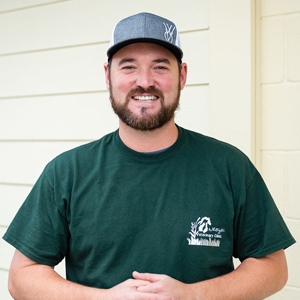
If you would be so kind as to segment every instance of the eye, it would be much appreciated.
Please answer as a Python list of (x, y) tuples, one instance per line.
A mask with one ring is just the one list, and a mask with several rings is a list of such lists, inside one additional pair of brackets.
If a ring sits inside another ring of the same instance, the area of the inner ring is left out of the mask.
[(127, 65), (129, 66), (123, 66), (122, 69), (128, 69), (129, 70), (134, 69), (134, 67), (132, 66)]
[(167, 70), (167, 67), (160, 65), (161, 66), (157, 66), (156, 69), (163, 70)]
[(124, 65), (120, 68), (120, 72), (122, 72), (124, 74), (129, 74), (133, 73), (136, 69), (137, 68), (133, 65)]
[(154, 67), (154, 71), (158, 73), (159, 74), (164, 74), (168, 72), (169, 68), (168, 66), (164, 65), (158, 65)]

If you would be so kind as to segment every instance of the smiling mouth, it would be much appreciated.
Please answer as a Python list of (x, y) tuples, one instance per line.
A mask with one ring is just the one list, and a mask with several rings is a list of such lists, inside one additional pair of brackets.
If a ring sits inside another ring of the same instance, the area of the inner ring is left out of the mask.
[(152, 96), (135, 96), (131, 97), (135, 100), (136, 100), (144, 102), (151, 102), (156, 100), (160, 97), (156, 96), (150, 95)]

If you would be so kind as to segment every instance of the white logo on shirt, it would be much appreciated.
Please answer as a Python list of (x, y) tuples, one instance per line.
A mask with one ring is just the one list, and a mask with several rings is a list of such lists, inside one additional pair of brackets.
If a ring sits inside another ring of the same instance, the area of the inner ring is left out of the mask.
[(215, 247), (219, 247), (222, 237), (222, 233), (225, 232), (225, 229), (218, 228), (212, 226), (211, 220), (210, 218), (205, 216), (206, 217), (199, 217), (196, 222), (191, 222), (191, 230), (189, 233), (191, 237), (192, 238), (187, 238), (188, 242), (188, 245), (209, 246)]

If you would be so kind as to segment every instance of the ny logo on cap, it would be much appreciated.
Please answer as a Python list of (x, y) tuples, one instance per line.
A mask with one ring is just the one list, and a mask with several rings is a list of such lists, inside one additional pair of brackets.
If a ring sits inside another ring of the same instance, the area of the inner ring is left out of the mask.
[(175, 29), (175, 25), (173, 28), (173, 25), (169, 25), (163, 22), (163, 23), (165, 27), (165, 31), (164, 36), (167, 41), (171, 43), (173, 42), (173, 33)]

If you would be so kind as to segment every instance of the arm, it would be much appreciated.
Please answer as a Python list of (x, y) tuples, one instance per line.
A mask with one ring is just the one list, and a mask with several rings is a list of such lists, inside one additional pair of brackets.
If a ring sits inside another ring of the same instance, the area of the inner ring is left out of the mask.
[(256, 300), (263, 299), (277, 292), (285, 286), (287, 279), (287, 265), (284, 250), (279, 251), (261, 258), (249, 258), (242, 262), (238, 268), (230, 273), (216, 278), (192, 284), (185, 284), (164, 275), (148, 274), (140, 274), (136, 272), (133, 274), (136, 279), (151, 281), (150, 285), (139, 287), (138, 291), (153, 292), (172, 295), (177, 300), (197, 300), (205, 299), (216, 300), (221, 300), (225, 299), (236, 300)]
[(41, 299), (75, 299), (100, 299), (103, 294), (103, 291), (91, 288), (84, 287), (66, 280), (56, 273), (52, 267), (36, 263), (25, 256), (16, 249), (10, 268), (8, 285), (9, 291), (14, 299), (18, 300)]
[(149, 284), (149, 281), (129, 279), (110, 289), (101, 289), (88, 287), (68, 281), (55, 272), (54, 268), (49, 266), (36, 263), (25, 256), (16, 249), (11, 265), (9, 275), (9, 290), (13, 298), (17, 300), (71, 300), (95, 300), (103, 300), (124, 300), (128, 299), (137, 300), (171, 300), (171, 297), (163, 295), (154, 295), (151, 293), (144, 293), (137, 291), (137, 287), (148, 284)]

